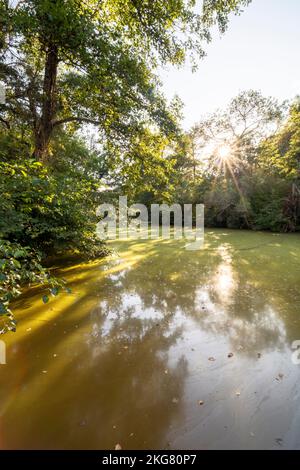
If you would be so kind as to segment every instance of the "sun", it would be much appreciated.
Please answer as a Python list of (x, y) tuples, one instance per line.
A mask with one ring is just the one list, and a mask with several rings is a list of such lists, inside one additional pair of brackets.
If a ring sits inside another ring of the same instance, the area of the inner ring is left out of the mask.
[(223, 139), (207, 147), (208, 162), (213, 173), (222, 174), (228, 175), (236, 172), (242, 168), (242, 163), (239, 156), (239, 150), (236, 142)]
[(232, 151), (231, 147), (227, 144), (223, 144), (219, 146), (217, 150), (217, 154), (220, 160), (224, 162), (228, 161), (231, 157)]

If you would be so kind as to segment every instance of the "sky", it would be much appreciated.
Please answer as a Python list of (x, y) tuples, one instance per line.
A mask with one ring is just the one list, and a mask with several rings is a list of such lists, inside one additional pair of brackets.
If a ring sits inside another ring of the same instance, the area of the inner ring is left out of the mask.
[(231, 17), (228, 29), (224, 35), (216, 34), (212, 42), (206, 48), (207, 56), (199, 62), (198, 72), (193, 73), (188, 65), (180, 69), (169, 66), (159, 71), (165, 94), (169, 100), (176, 94), (180, 97), (184, 104), (184, 128), (187, 129), (207, 114), (213, 112), (218, 108), (224, 108), (229, 101), (241, 91), (251, 89), (259, 90), (266, 96), (273, 96), (280, 100), (291, 99), (300, 93), (300, 62), (299, 58), (300, 40), (300, 0), (253, 0), (241, 15)]

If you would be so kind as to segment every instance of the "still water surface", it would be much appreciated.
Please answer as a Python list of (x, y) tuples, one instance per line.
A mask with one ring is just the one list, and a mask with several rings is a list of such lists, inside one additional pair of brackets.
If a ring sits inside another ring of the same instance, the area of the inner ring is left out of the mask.
[(7, 365), (0, 365), (0, 448), (87, 449), (112, 449), (118, 443), (125, 449), (262, 449), (300, 448), (300, 365), (293, 364), (291, 343), (300, 338), (300, 235), (284, 235), (235, 231), (214, 230), (206, 232), (205, 248), (199, 251), (185, 251), (183, 241), (143, 240), (111, 243), (115, 253), (107, 259), (92, 263), (67, 266), (59, 271), (72, 289), (72, 294), (61, 294), (44, 306), (37, 290), (31, 289), (18, 301), (15, 313), (19, 323), (17, 331), (4, 336), (7, 347)]

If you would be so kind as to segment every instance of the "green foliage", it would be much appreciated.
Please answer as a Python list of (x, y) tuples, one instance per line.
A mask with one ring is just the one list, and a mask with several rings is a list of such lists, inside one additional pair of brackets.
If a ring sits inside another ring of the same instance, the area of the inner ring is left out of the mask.
[(279, 130), (280, 131), (261, 143), (259, 155), (259, 164), (269, 172), (291, 179), (299, 179), (300, 175), (300, 108), (299, 99), (291, 106), (288, 119), (284, 126)]
[[(255, 229), (276, 231), (281, 232), (293, 231), (297, 230), (297, 218), (299, 218), (298, 210), (299, 206), (299, 202), (297, 198), (293, 201), (290, 199), (293, 188), (290, 181), (278, 176), (270, 174), (260, 170), (256, 175), (252, 177), (251, 205), (253, 213), (253, 225)], [(292, 208), (293, 203), (297, 204)]]
[(0, 162), (0, 190), (3, 195), (0, 202), (0, 232), (2, 238), (34, 248), (46, 255), (54, 252), (71, 251), (94, 257), (103, 254), (103, 245), (96, 238), (94, 234), (96, 221), (95, 208), (98, 198), (95, 183), (90, 180), (52, 172), (39, 162), (24, 159), (23, 163), (10, 163)]
[(157, 203), (170, 201), (173, 188), (171, 182), (171, 177), (173, 173), (173, 161), (168, 156), (175, 139), (166, 138), (161, 132), (144, 129), (133, 134), (127, 147), (121, 153), (118, 148), (111, 147), (108, 150), (114, 163), (110, 166), (109, 177), (117, 184), (118, 190), (121, 194), (127, 194), (131, 202), (139, 201), (149, 204), (153, 201)]
[(225, 180), (219, 178), (214, 185), (204, 192), (203, 198), (205, 206), (205, 222), (208, 227), (220, 227), (237, 228), (241, 229), (245, 228), (249, 228), (249, 220), (251, 213), (251, 207), (248, 199), (244, 190), (241, 197), (241, 192), (237, 190), (233, 181), (229, 179)]
[(11, 302), (20, 295), (22, 286), (26, 283), (27, 285), (38, 284), (49, 290), (52, 295), (57, 295), (64, 287), (64, 282), (50, 275), (49, 271), (44, 268), (41, 263), (42, 259), (40, 254), (27, 246), (24, 246), (18, 243), (12, 243), (6, 240), (0, 240), (0, 334), (10, 330), (15, 332), (16, 322), (9, 307)]

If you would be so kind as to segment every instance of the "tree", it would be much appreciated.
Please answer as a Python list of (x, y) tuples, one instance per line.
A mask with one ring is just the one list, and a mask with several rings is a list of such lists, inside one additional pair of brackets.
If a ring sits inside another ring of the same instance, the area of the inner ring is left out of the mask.
[(281, 128), (277, 132), (261, 142), (259, 153), (259, 162), (260, 166), (266, 169), (270, 172), (283, 176), (296, 181), (300, 179), (300, 104), (298, 98), (290, 107), (288, 119)]
[(207, 161), (207, 165), (213, 173), (217, 173), (230, 174), (235, 173), (237, 175), (246, 170), (250, 171), (256, 161), (258, 147), (261, 140), (272, 134), (277, 129), (283, 118), (284, 114), (284, 105), (280, 105), (276, 100), (270, 97), (263, 97), (261, 93), (253, 90), (249, 90), (241, 93), (231, 101), (225, 111), (218, 111), (202, 121), (197, 125), (195, 131), (198, 139), (202, 141), (202, 148), (200, 152), (200, 156)]
[(130, 142), (126, 149), (119, 149), (113, 146), (109, 146), (109, 154), (114, 156), (114, 159), (108, 157), (112, 163), (109, 166), (109, 172), (108, 179), (111, 183), (110, 186), (116, 187), (120, 194), (125, 194), (129, 196), (129, 202), (135, 203), (138, 200), (144, 203), (149, 204), (153, 202), (160, 203), (170, 201), (173, 188), (171, 179), (173, 172), (174, 160), (170, 158), (172, 146), (176, 143), (173, 140), (168, 138), (161, 133), (148, 129), (143, 129), (138, 133), (134, 133), (131, 137)]
[(300, 190), (299, 185), (300, 151), (299, 124), (300, 108), (298, 100), (291, 106), (288, 119), (286, 119), (286, 103), (280, 105), (272, 98), (263, 97), (261, 93), (250, 90), (242, 93), (232, 100), (225, 111), (218, 111), (202, 121), (183, 136), (173, 156), (175, 173), (172, 177), (174, 192), (174, 202), (205, 203), (205, 223), (209, 226), (256, 229), (289, 232), (299, 230), (300, 212)]
[(284, 231), (296, 231), (299, 225), (300, 213), (300, 110), (299, 97), (290, 107), (288, 119), (278, 131), (267, 139), (262, 141), (259, 148), (258, 163), (264, 172), (274, 178), (281, 182), (281, 188), (284, 184), (285, 189), (282, 212), (285, 220)]
[(33, 137), (33, 154), (39, 160), (47, 160), (49, 156), (49, 145), (57, 127), (71, 123), (79, 125), (90, 123), (100, 127), (103, 137), (112, 135), (122, 140), (143, 121), (151, 121), (166, 131), (174, 131), (174, 122), (157, 87), (157, 80), (151, 70), (160, 62), (183, 63), (187, 53), (203, 56), (203, 43), (210, 40), (210, 28), (217, 23), (222, 33), (226, 28), (230, 12), (239, 13), (241, 6), (249, 4), (249, 0), (212, 1), (204, 0), (201, 13), (197, 13), (194, 0), (151, 1), (133, 0), (91, 0), (87, 2), (80, 0), (28, 0), (19, 2), (14, 6), (9, 5), (8, 0), (1, 0), (2, 31), (0, 40), (1, 52), (0, 73), (6, 83), (8, 100), (1, 114), (2, 123), (9, 128), (12, 120), (22, 125), (24, 120), (31, 125)]

